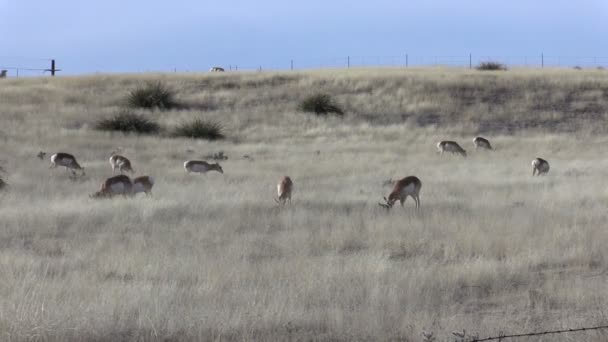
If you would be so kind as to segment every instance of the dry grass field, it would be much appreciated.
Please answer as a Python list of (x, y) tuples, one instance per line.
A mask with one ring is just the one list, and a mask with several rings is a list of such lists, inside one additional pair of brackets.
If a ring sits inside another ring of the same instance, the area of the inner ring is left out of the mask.
[[(284, 73), (261, 73), (112, 75), (0, 80), (0, 158), (8, 188), (0, 192), (0, 341), (176, 341), (383, 340), (422, 341), (422, 331), (433, 332), (438, 341), (453, 341), (452, 330), (483, 335), (607, 324), (608, 290), (608, 76), (605, 71), (547, 70), (515, 70), (491, 72), (445, 69), (355, 69)], [(174, 89), (184, 108), (166, 111), (137, 111), (168, 127), (195, 117), (222, 122), (227, 138), (216, 142), (155, 136), (125, 135), (94, 130), (95, 122), (118, 111), (128, 91), (147, 80), (161, 80)], [(119, 146), (132, 161), (137, 175), (151, 174), (156, 180), (153, 196), (96, 200), (88, 198), (111, 173), (108, 157)], [(417, 213), (412, 200), (387, 212), (376, 204), (392, 189), (386, 181), (416, 174), (422, 181), (421, 208)], [(317, 90), (331, 94), (347, 113), (344, 117), (319, 117), (295, 110), (299, 101)], [(186, 175), (182, 162), (222, 150), (230, 159), (221, 162), (225, 174)], [(71, 152), (86, 169), (86, 176), (75, 180), (63, 168), (48, 170), (50, 153)], [(289, 174), (295, 187), (292, 204), (281, 208), (274, 201), (278, 179)], [(440, 140), (456, 140), (468, 151), (468, 157), (437, 155), (435, 144)], [(550, 337), (550, 341), (596, 341), (608, 339), (608, 334), (596, 331)], [(552, 163), (548, 176), (533, 177), (530, 162), (540, 156)], [(478, 133), (490, 139), (496, 151), (474, 151), (472, 140)], [(49, 153), (43, 162), (35, 157), (40, 149)]]

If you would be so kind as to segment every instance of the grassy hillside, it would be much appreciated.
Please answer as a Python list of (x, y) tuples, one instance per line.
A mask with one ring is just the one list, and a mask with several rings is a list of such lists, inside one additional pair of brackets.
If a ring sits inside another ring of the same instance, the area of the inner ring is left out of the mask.
[[(433, 69), (391, 70), (356, 70), (300, 73), (236, 73), (193, 75), (102, 75), (69, 78), (7, 79), (0, 81), (0, 161), (8, 187), (0, 192), (0, 335), (12, 340), (176, 341), (181, 340), (421, 340), (423, 331), (433, 331), (440, 342), (452, 338), (451, 331), (464, 330), (481, 336), (606, 323), (608, 242), (608, 161), (605, 157), (608, 83), (605, 72), (568, 70), (487, 72)], [(168, 128), (196, 118), (221, 122), (228, 139), (210, 142), (157, 135), (143, 136), (95, 131), (95, 123), (120, 111), (129, 91), (148, 80), (161, 80), (174, 89), (181, 107), (167, 111), (134, 110)], [(108, 157), (119, 146), (139, 175), (149, 174), (157, 179), (152, 198), (97, 200), (87, 198), (111, 172)], [(411, 200), (387, 213), (376, 204), (391, 190), (389, 181), (416, 174), (422, 181), (421, 210), (416, 213)], [(320, 117), (296, 111), (298, 102), (316, 91), (330, 94), (345, 111), (345, 117)], [(225, 174), (186, 175), (182, 162), (221, 151), (230, 158), (221, 162)], [(75, 180), (64, 169), (48, 169), (50, 152), (72, 152), (88, 174)], [(278, 179), (289, 174), (296, 185), (292, 205), (280, 209), (273, 200)], [(458, 140), (470, 157), (437, 156), (435, 145), (441, 139)], [(532, 177), (531, 160), (540, 156), (552, 163), (548, 176)], [(471, 139), (480, 132), (492, 141), (496, 151), (474, 151)], [(592, 341), (605, 339), (600, 332), (585, 332), (553, 339)], [(35, 157), (40, 149), (49, 153), (43, 162)]]

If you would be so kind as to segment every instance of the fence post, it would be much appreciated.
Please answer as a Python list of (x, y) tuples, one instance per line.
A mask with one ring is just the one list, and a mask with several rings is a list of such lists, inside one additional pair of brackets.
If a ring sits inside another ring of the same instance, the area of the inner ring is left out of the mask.
[(294, 67), (293, 58), (291, 61), (290, 70), (293, 71)]
[(472, 69), (472, 55), (470, 52), (469, 57), (469, 69)]
[(409, 58), (408, 54), (406, 54), (405, 67), (408, 68), (409, 64)]
[(347, 56), (347, 68), (350, 68), (350, 56)]
[(544, 53), (541, 53), (541, 68), (544, 68)]

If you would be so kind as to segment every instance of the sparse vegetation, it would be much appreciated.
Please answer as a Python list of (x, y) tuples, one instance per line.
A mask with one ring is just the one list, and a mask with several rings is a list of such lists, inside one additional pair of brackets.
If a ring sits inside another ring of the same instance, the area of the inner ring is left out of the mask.
[(183, 137), (196, 139), (215, 140), (220, 140), (225, 138), (223, 126), (220, 123), (212, 121), (208, 121), (200, 119), (194, 119), (194, 120), (187, 122), (182, 123), (173, 129), (171, 136), (176, 137)]
[(344, 113), (342, 109), (335, 103), (329, 94), (319, 93), (308, 96), (304, 99), (300, 103), (298, 107), (300, 111), (314, 113), (317, 115), (325, 115), (333, 113), (342, 116)]
[(99, 130), (110, 131), (117, 131), (126, 133), (149, 134), (155, 134), (160, 132), (160, 125), (155, 121), (140, 114), (136, 114), (128, 110), (122, 110), (110, 118), (101, 119), (96, 123), (95, 128)]
[(481, 62), (476, 68), (477, 70), (486, 71), (507, 70), (507, 66), (499, 62), (491, 61), (487, 61), (485, 62)]
[(152, 82), (154, 81), (149, 81), (133, 90), (129, 94), (127, 98), (127, 105), (132, 108), (156, 109), (165, 110), (178, 107), (178, 104), (176, 100), (176, 92), (171, 88), (162, 82), (160, 81)]

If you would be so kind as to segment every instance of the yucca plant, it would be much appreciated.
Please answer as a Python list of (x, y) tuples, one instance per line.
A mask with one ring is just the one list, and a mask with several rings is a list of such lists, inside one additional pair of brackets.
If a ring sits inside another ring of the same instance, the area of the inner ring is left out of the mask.
[(136, 114), (126, 110), (122, 110), (110, 118), (106, 118), (99, 120), (94, 127), (99, 130), (110, 131), (118, 131), (127, 133), (150, 134), (155, 134), (160, 131), (160, 127), (158, 123), (142, 115)]
[(157, 109), (163, 110), (175, 108), (178, 104), (175, 98), (175, 91), (160, 81), (154, 82), (147, 82), (143, 85), (139, 86), (130, 92), (127, 98), (127, 105), (132, 108)]
[(334, 102), (330, 95), (322, 93), (318, 93), (307, 97), (299, 103), (298, 109), (305, 112), (309, 112), (314, 113), (317, 115), (326, 115), (332, 113), (342, 116), (344, 113), (342, 109)]
[(196, 119), (189, 122), (185, 122), (179, 125), (173, 129), (171, 135), (175, 137), (184, 137), (197, 139), (216, 140), (220, 140), (225, 138), (223, 127), (219, 122), (207, 121), (200, 119)]

